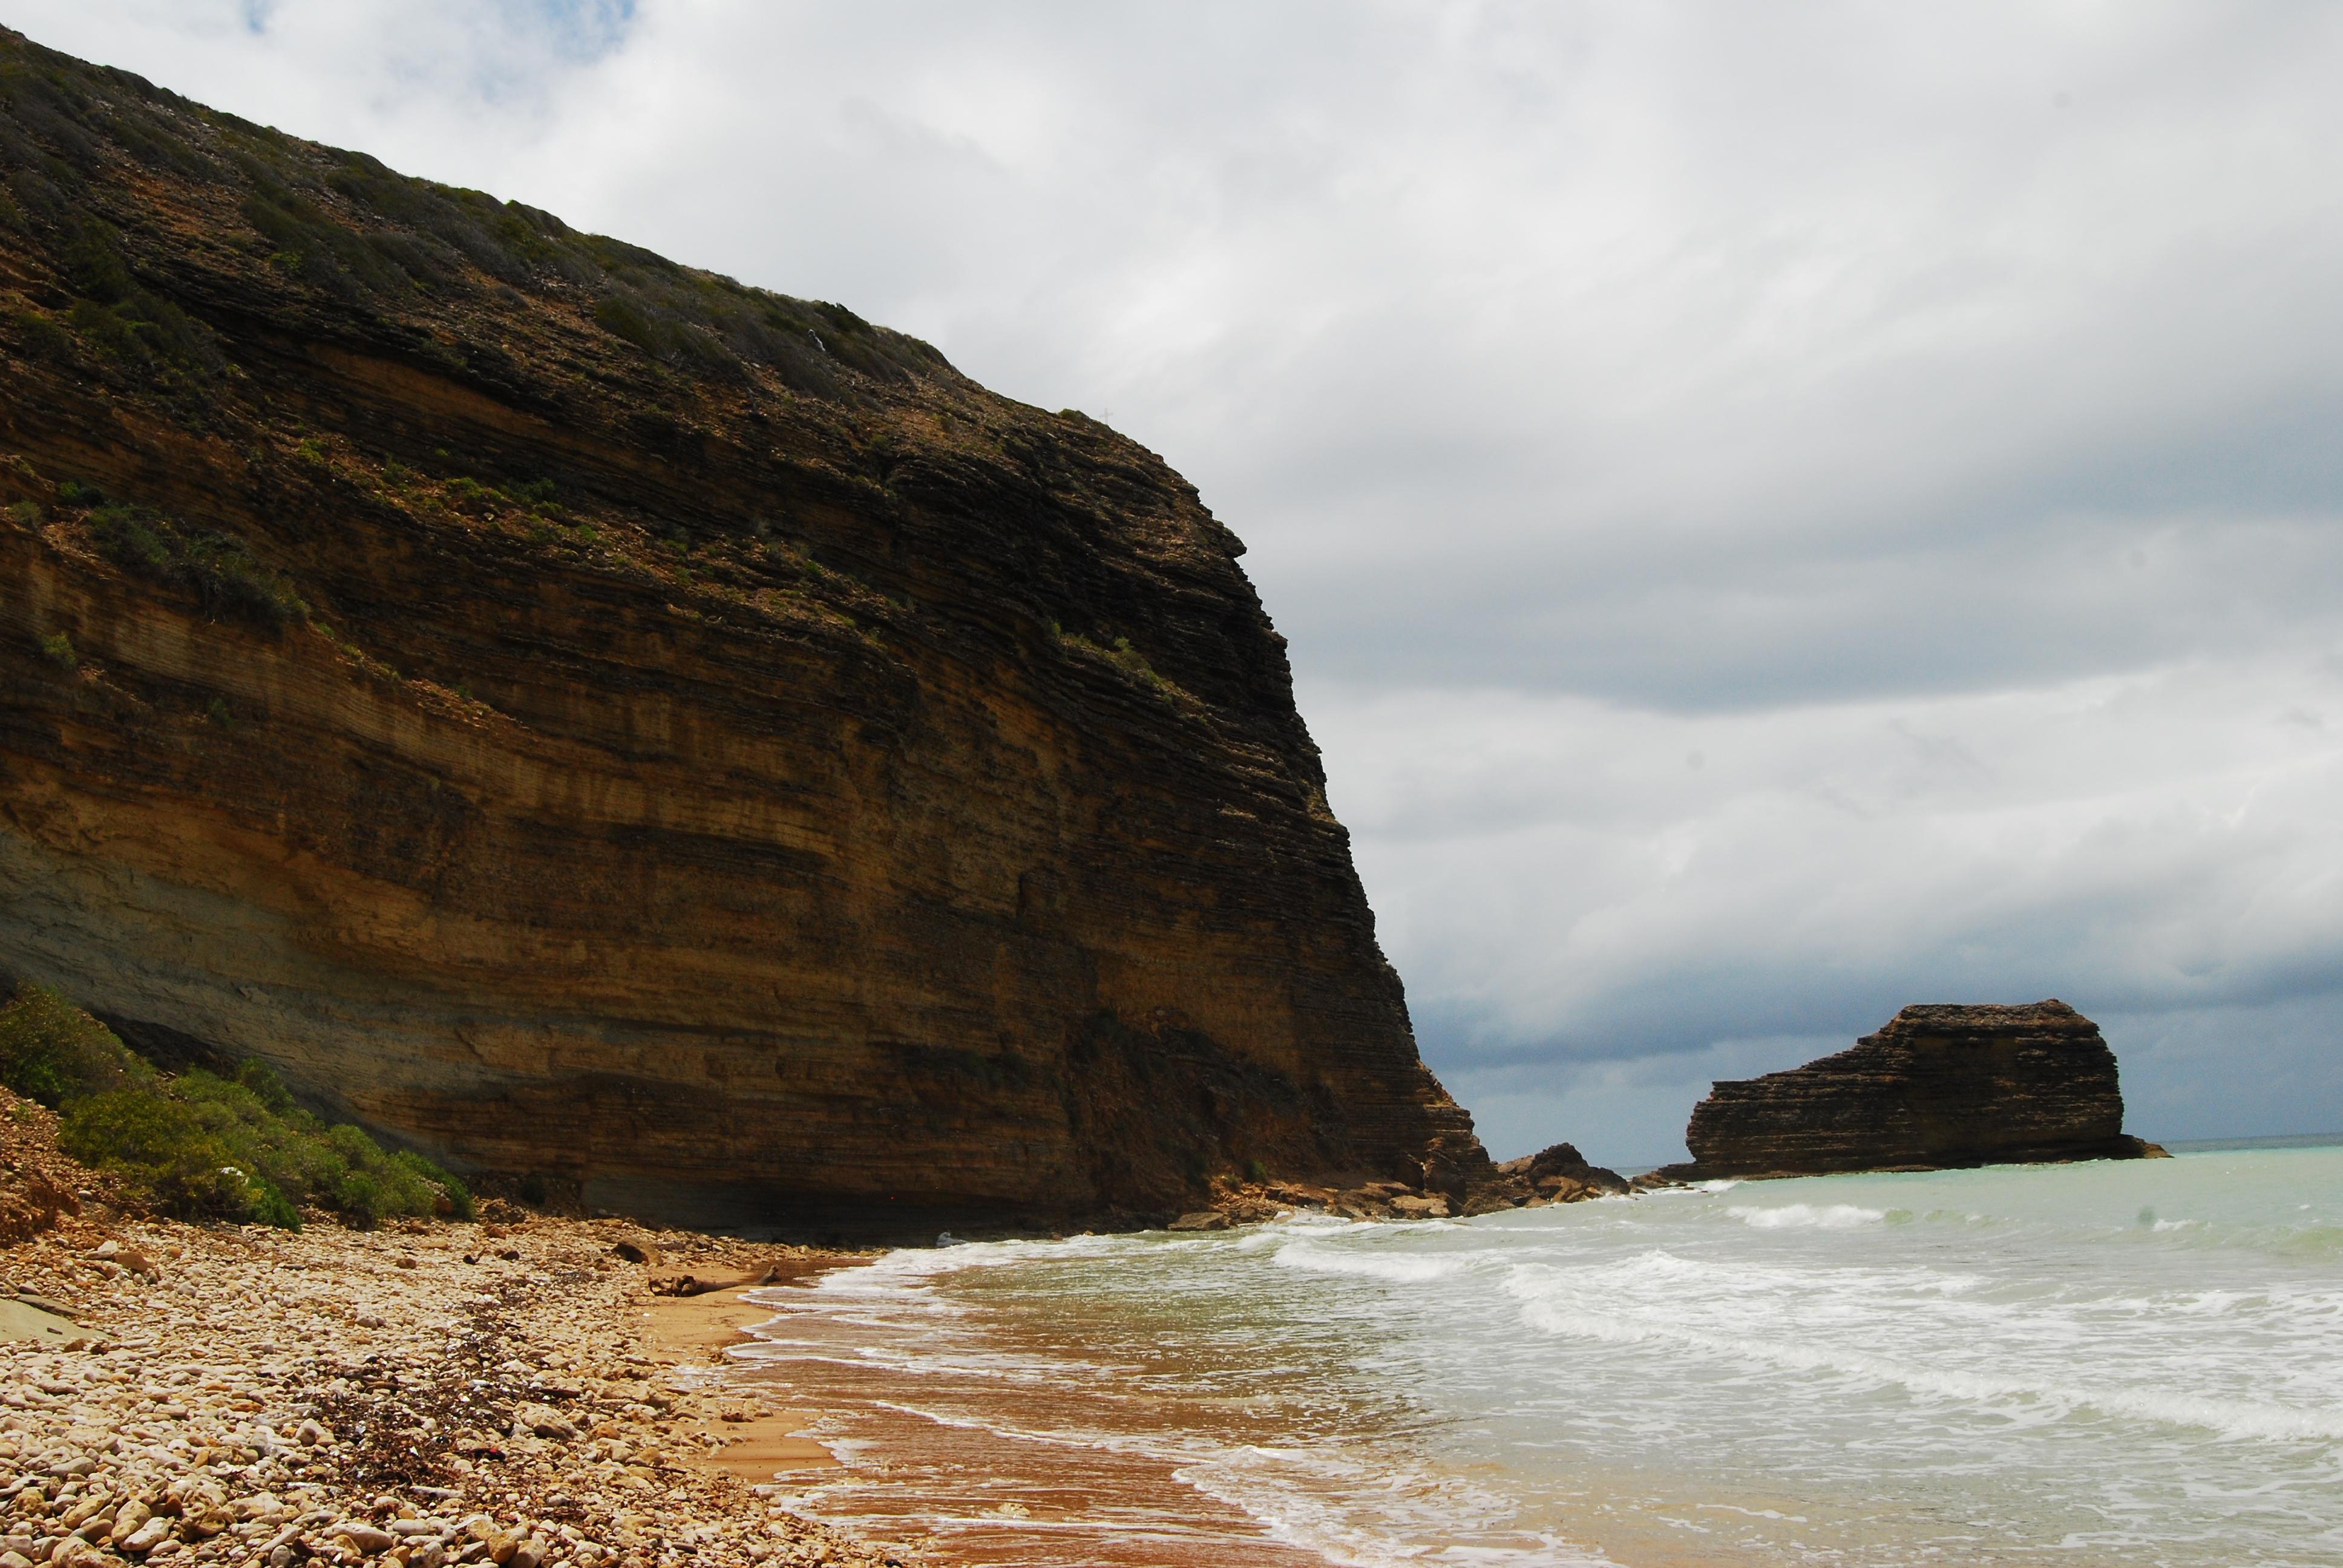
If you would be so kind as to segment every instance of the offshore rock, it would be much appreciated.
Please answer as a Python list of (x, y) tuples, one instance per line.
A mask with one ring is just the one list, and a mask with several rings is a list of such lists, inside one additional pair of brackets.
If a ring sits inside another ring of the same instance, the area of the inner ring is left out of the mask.
[(1598, 1197), (1623, 1194), (1630, 1191), (1630, 1183), (1613, 1170), (1590, 1164), (1574, 1145), (1564, 1141), (1534, 1154), (1495, 1164), (1487, 1176), (1473, 1184), (1462, 1211), (1468, 1216), (1497, 1211), (1504, 1209), (1584, 1201)]
[(1217, 1173), (1459, 1191), (1488, 1169), (1468, 1118), (1424, 1069), (1293, 694), (1283, 645), (1235, 560), (1242, 547), (1159, 457), (1091, 418), (1020, 406), (968, 381), (930, 347), (831, 306), (773, 296), (568, 226), (542, 210), (398, 176), (370, 158), (288, 138), (0, 33), (0, 976), (52, 983), (170, 1062), (271, 1061), (310, 1103), (449, 1162), (617, 1211), (819, 1233), (1170, 1217), (1204, 1205)]
[(2154, 1157), (2164, 1151), (2122, 1132), (2123, 1107), (2115, 1057), (2095, 1024), (2059, 1000), (2026, 1005), (1917, 1005), (1906, 1007), (1885, 1027), (1843, 1051), (1793, 1070), (1746, 1081), (1719, 1081), (1693, 1114), (1685, 1139), (1694, 1161), (1653, 1173), (1663, 1180), (1959, 1168), (2000, 1163)]

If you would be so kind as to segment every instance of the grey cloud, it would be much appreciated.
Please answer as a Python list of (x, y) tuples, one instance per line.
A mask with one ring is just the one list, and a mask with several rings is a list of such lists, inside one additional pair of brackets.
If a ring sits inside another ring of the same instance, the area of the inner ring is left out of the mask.
[(1516, 548), (1499, 575), (1469, 553), (1408, 564), (1349, 560), (1324, 546), (1306, 552), (1272, 543), (1248, 562), (1302, 654), (1330, 678), (1389, 685), (1498, 686), (1577, 693), (1674, 709), (1749, 709), (1875, 696), (1965, 692), (2136, 669), (2189, 654), (2242, 655), (2334, 634), (2343, 614), (2326, 585), (2343, 578), (2343, 523), (2332, 516), (2195, 516), (2158, 510), (2042, 517), (2022, 528), (1997, 518), (1963, 520), (1920, 542), (1873, 541), (1862, 555), (1839, 539), (1810, 552), (1778, 538), (1710, 541), (1629, 528), (1582, 552)]

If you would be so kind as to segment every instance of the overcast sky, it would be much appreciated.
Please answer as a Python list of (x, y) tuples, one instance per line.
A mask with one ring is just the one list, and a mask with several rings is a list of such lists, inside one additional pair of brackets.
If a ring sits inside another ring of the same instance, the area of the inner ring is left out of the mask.
[(2121, 1059), (2133, 1131), (2170, 1139), (2343, 1130), (2343, 8), (2329, 5), (1422, 4), (780, 4), (774, 0), (8, 0), (0, 15), (35, 37), (266, 123), (498, 194), (789, 294), (833, 299), (936, 343), (963, 371), (1021, 400), (1090, 410), (1164, 455), (1252, 548), (1245, 563), (1292, 646), (1301, 694), (1430, 1060), (1504, 1157), (1564, 1137), (1619, 1163), (1680, 1158), (1683, 1121), (1711, 1080), (1792, 1066), (1878, 1027), (1905, 1001), (2066, 1000), (2100, 1021)]

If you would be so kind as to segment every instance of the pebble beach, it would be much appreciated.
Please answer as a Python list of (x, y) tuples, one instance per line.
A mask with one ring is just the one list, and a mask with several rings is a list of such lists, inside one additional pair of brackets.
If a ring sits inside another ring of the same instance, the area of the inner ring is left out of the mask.
[[(123, 1211), (105, 1179), (56, 1155), (49, 1113), (10, 1095), (0, 1107), (9, 1222), (0, 1240), (0, 1568), (109, 1563), (287, 1568), (299, 1563), (600, 1568), (612, 1563), (908, 1565), (916, 1555), (798, 1518), (768, 1500), (775, 1470), (830, 1462), (819, 1447), (789, 1434), (806, 1421), (727, 1382), (724, 1346), (763, 1313), (723, 1287), (783, 1281), (835, 1261), (797, 1249), (547, 1214), (490, 1201), (477, 1222), (412, 1222), (367, 1232), (314, 1221), (299, 1231), (158, 1221)], [(666, 1295), (687, 1274), (702, 1294)]]

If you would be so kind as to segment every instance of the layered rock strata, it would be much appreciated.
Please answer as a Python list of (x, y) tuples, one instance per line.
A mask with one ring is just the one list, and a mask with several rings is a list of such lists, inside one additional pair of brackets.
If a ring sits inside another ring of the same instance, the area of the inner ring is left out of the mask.
[(628, 1211), (810, 1231), (1178, 1213), (1222, 1172), (1461, 1191), (1488, 1168), (1469, 1121), (1422, 1065), (1273, 630), (1236, 560), (1242, 548), (1160, 457), (1092, 420), (993, 396), (912, 338), (570, 229), (541, 210), (397, 176), (369, 158), (292, 139), (0, 35), (0, 973), (55, 984), (165, 1058), (265, 1057), (316, 1104), (468, 1171), (532, 1175)]
[(2026, 1005), (1913, 1005), (1850, 1049), (1793, 1070), (1746, 1081), (1719, 1081), (1693, 1114), (1685, 1138), (1694, 1160), (1654, 1174), (1674, 1180), (1967, 1167), (1996, 1163), (2134, 1158), (2163, 1151), (2122, 1131), (2124, 1110), (2115, 1057), (2095, 1024), (2061, 1001), (2052, 1000)]

